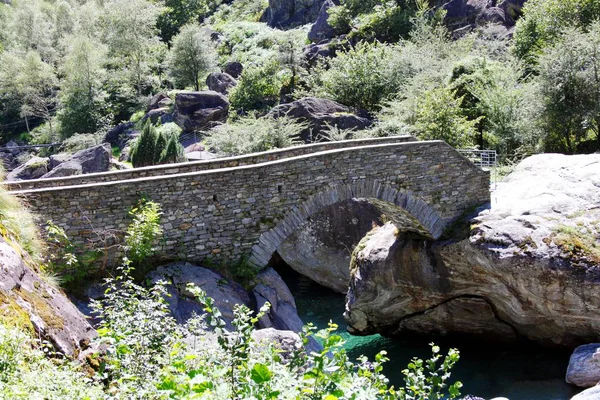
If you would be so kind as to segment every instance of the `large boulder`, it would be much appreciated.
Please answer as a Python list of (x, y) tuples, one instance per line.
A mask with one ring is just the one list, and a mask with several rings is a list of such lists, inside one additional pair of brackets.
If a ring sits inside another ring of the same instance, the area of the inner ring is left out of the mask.
[(107, 132), (102, 142), (107, 142), (111, 144), (111, 146), (118, 146), (121, 148), (123, 147), (124, 143), (123, 139), (129, 137), (131, 133), (135, 130), (135, 124), (132, 122), (124, 122), (119, 124)]
[(204, 314), (203, 308), (186, 286), (190, 283), (204, 290), (209, 297), (213, 298), (215, 306), (220, 310), (228, 328), (232, 329), (231, 321), (234, 317), (234, 305), (241, 304), (251, 307), (249, 295), (242, 286), (235, 282), (226, 278), (215, 271), (185, 262), (179, 262), (159, 267), (148, 275), (149, 280), (153, 283), (160, 281), (168, 281), (167, 289), (170, 296), (166, 299), (169, 305), (170, 310), (178, 323), (184, 324), (195, 314), (200, 315)]
[(168, 95), (164, 93), (157, 93), (149, 100), (148, 105), (146, 111), (147, 113), (153, 110), (170, 106), (172, 103), (172, 101)]
[(255, 299), (257, 308), (262, 307), (268, 301), (271, 305), (270, 311), (260, 320), (258, 324), (260, 328), (274, 328), (280, 330), (290, 330), (296, 332), (301, 332), (304, 324), (298, 316), (294, 298), (289, 289), (282, 279), (273, 268), (267, 268), (259, 273), (256, 278), (256, 286), (251, 290)]
[(206, 83), (209, 89), (225, 95), (229, 92), (230, 89), (237, 85), (236, 80), (230, 75), (226, 73), (216, 72), (208, 75), (206, 79)]
[(18, 159), (10, 152), (6, 151), (2, 151), (1, 153), (0, 151), (0, 162), (2, 165), (5, 171), (12, 171), (13, 169), (18, 167)]
[(333, 38), (336, 34), (336, 30), (328, 23), (328, 19), (329, 15), (328, 12), (329, 8), (340, 4), (338, 0), (325, 0), (322, 5), (319, 12), (318, 16), (315, 22), (312, 26), (308, 34), (308, 39), (314, 43), (318, 43), (324, 40), (328, 40)]
[(478, 25), (495, 24), (501, 25), (507, 28), (513, 27), (517, 19), (521, 14), (522, 7), (526, 0), (504, 0), (500, 1), (486, 0), (436, 0), (434, 3), (435, 6), (443, 8), (446, 12), (444, 20), (445, 24), (452, 30), (456, 32), (466, 32)]
[(600, 340), (600, 304), (596, 300), (600, 295), (599, 247), (600, 194), (600, 155), (574, 156), (547, 154), (530, 157), (523, 161), (503, 184), (499, 185), (493, 196), (495, 200), (490, 210), (482, 211), (465, 229), (471, 228), (467, 238), (437, 243), (405, 235), (388, 226), (372, 232), (355, 249), (351, 266), (351, 281), (345, 313), (351, 331), (358, 334), (381, 333), (392, 336), (408, 332), (450, 333), (508, 340), (523, 337), (548, 345), (574, 346)]
[(597, 385), (600, 381), (600, 344), (596, 343), (592, 344), (588, 344), (577, 347), (570, 358), (566, 376), (566, 382), (579, 387), (589, 388)]
[(596, 400), (600, 399), (600, 386), (597, 386), (592, 388), (585, 390), (571, 398), (571, 400)]
[(110, 169), (110, 162), (112, 155), (110, 146), (107, 142), (93, 147), (76, 152), (75, 154), (41, 177), (43, 178), (60, 177), (65, 176), (85, 174), (90, 173), (105, 172)]
[(142, 119), (142, 123), (149, 120), (155, 125), (168, 123), (173, 121), (173, 117), (171, 111), (169, 107), (162, 107), (151, 110), (146, 113)]
[(261, 22), (266, 22), (269, 26), (280, 29), (290, 29), (302, 25), (315, 22), (318, 16), (324, 0), (269, 0), (269, 5), (261, 17)]
[(243, 66), (240, 62), (234, 61), (233, 61), (226, 63), (226, 64), (223, 72), (230, 75), (231, 76), (235, 79), (238, 79), (242, 74), (243, 70)]
[(22, 180), (37, 179), (41, 178), (48, 173), (49, 167), (49, 158), (33, 157), (24, 164), (16, 168), (7, 175), (6, 178), (7, 181), (15, 181)]
[(82, 351), (87, 349), (97, 334), (86, 319), (68, 299), (61, 290), (51, 285), (36, 272), (31, 266), (32, 262), (25, 262), (20, 249), (13, 248), (0, 236), (0, 296), (2, 300), (0, 304), (0, 321), (5, 324), (18, 326), (23, 329), (30, 330), (35, 336), (48, 340), (60, 352), (70, 357), (79, 357)]
[(285, 116), (303, 121), (308, 123), (308, 127), (301, 133), (301, 139), (308, 143), (309, 142), (321, 139), (321, 133), (326, 129), (327, 123), (331, 126), (336, 126), (340, 129), (354, 129), (359, 130), (364, 129), (372, 125), (372, 120), (365, 114), (355, 115), (350, 108), (331, 100), (313, 97), (307, 97), (275, 107), (267, 114), (272, 117), (278, 117)]
[(293, 269), (323, 286), (330, 288), (339, 293), (347, 293), (350, 276), (349, 266), (352, 251), (357, 244), (381, 217), (381, 211), (365, 200), (355, 199), (333, 205), (313, 216), (283, 242), (278, 249), (278, 253), (285, 262)]
[(180, 92), (176, 95), (173, 119), (186, 132), (190, 132), (203, 129), (207, 129), (219, 122), (225, 121), (227, 117), (229, 109), (229, 103), (226, 97), (216, 91), (184, 91)]

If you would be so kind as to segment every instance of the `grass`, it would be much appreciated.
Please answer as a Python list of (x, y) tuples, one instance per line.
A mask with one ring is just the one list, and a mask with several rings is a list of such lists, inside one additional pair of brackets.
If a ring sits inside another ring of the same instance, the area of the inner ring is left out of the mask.
[(589, 227), (577, 227), (565, 225), (560, 225), (555, 228), (552, 240), (562, 251), (571, 256), (578, 259), (583, 258), (596, 264), (600, 264), (600, 236), (598, 232)]
[[(35, 260), (41, 260), (44, 247), (42, 240), (40, 239), (39, 232), (34, 220), (33, 216), (19, 200), (0, 186), (0, 234), (5, 240), (19, 251), (24, 250)], [(2, 180), (5, 172), (0, 167), (0, 176)]]

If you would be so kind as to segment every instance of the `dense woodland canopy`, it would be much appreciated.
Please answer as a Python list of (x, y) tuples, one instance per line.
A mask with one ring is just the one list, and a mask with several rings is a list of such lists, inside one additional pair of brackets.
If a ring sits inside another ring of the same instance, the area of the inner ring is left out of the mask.
[(499, 35), (493, 26), (483, 26), (458, 38), (442, 23), (443, 15), (424, 0), (367, 1), (345, 0), (329, 10), (330, 22), (339, 35), (329, 43), (336, 56), (308, 64), (303, 54), (307, 39), (308, 25), (282, 31), (259, 22), (268, 4), (263, 0), (238, 0), (226, 3), (220, 0), (107, 0), (103, 1), (47, 0), (16, 0), (0, 6), (0, 130), (2, 143), (15, 138), (32, 143), (46, 143), (64, 140), (76, 134), (102, 135), (119, 122), (138, 118), (152, 94), (162, 91), (205, 88), (205, 77), (233, 60), (244, 64), (244, 72), (229, 98), (233, 111), (223, 132), (238, 130), (279, 103), (308, 95), (329, 98), (353, 108), (367, 110), (377, 122), (373, 128), (362, 132), (337, 132), (337, 136), (377, 136), (410, 133), (424, 139), (441, 138), (456, 146), (497, 150), (508, 160), (539, 152), (585, 153), (600, 150), (600, 2), (593, 0), (528, 0), (518, 20), (515, 35)]

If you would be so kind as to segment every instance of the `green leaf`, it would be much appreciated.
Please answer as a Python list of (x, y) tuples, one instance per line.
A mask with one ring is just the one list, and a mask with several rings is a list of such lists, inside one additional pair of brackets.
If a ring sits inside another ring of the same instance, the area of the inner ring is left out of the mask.
[(263, 364), (258, 363), (254, 365), (251, 371), (251, 378), (256, 384), (261, 384), (270, 380), (273, 374), (272, 373), (267, 366)]

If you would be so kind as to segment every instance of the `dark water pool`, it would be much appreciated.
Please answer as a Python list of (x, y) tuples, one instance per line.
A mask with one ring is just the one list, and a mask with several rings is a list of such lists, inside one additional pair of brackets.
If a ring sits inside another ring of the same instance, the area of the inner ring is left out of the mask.
[(385, 373), (392, 383), (397, 386), (403, 383), (400, 371), (405, 368), (411, 357), (427, 358), (430, 354), (429, 344), (432, 340), (446, 351), (451, 347), (459, 348), (461, 358), (453, 372), (453, 378), (461, 381), (464, 385), (461, 393), (474, 395), (489, 399), (502, 396), (512, 400), (568, 400), (579, 391), (563, 381), (570, 352), (553, 349), (546, 349), (535, 345), (501, 346), (490, 344), (450, 341), (443, 338), (419, 338), (391, 339), (376, 335), (363, 337), (348, 335), (342, 314), (344, 310), (344, 296), (323, 287), (285, 267), (278, 269), (295, 297), (299, 314), (305, 323), (312, 322), (318, 327), (326, 327), (330, 319), (337, 324), (346, 342), (345, 348), (353, 359), (363, 354), (372, 359), (379, 350), (386, 350), (391, 361), (386, 364)]

